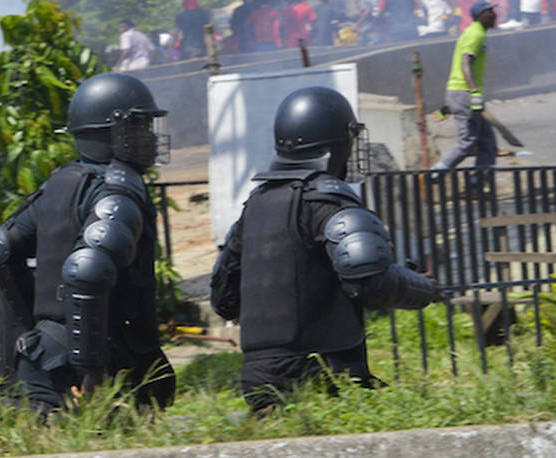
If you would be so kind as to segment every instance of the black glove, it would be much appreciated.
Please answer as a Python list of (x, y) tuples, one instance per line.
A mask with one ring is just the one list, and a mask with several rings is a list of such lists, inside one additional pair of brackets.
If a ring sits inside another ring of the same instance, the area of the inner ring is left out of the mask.
[(440, 302), (444, 301), (446, 297), (442, 291), (441, 286), (437, 279), (436, 279), (429, 273), (424, 273), (425, 277), (431, 282), (434, 288), (433, 297), (431, 298), (431, 302)]

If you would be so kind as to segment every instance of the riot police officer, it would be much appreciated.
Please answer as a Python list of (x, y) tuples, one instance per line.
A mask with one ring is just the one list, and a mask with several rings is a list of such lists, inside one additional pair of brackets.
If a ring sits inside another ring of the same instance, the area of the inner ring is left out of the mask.
[(346, 372), (366, 387), (383, 383), (370, 373), (367, 361), (363, 309), (395, 307), (419, 310), (438, 296), (438, 285), (419, 273), (394, 263), (393, 249), (387, 230), (376, 215), (363, 207), (359, 198), (345, 181), (347, 162), (353, 146), (365, 126), (357, 122), (349, 102), (337, 91), (322, 87), (307, 87), (293, 92), (280, 104), (275, 118), (274, 131), (276, 155), (268, 171), (256, 175), (253, 179), (260, 183), (247, 200), (240, 218), (232, 227), (214, 268), (211, 284), (211, 304), (216, 313), (228, 320), (239, 320), (244, 362), (241, 381), (246, 400), (254, 410), (267, 411), (280, 401), (274, 390), (264, 390), (265, 386), (273, 385), (278, 391), (287, 391), (295, 383), (322, 370), (318, 362), (308, 354), (319, 352), (334, 372)]
[(7, 315), (19, 317), (19, 322), (32, 323), (31, 327), (16, 340), (15, 375), (32, 404), (45, 414), (62, 404), (62, 396), (72, 387), (91, 392), (106, 374), (113, 375), (121, 369), (130, 369), (129, 384), (138, 386), (149, 371), (154, 371), (156, 380), (141, 386), (137, 393), (138, 402), (149, 402), (153, 396), (162, 407), (172, 402), (175, 389), (175, 375), (160, 347), (156, 318), (155, 301), (154, 249), (156, 237), (155, 210), (141, 175), (161, 156), (169, 153), (169, 137), (156, 129), (168, 112), (158, 108), (149, 89), (137, 78), (126, 74), (106, 73), (92, 77), (79, 86), (70, 103), (68, 129), (73, 134), (80, 159), (56, 170), (40, 189), (28, 198), (22, 207), (0, 227), (0, 264), (12, 272), (28, 258), (36, 258), (34, 274), (34, 298), (30, 308), (28, 301), (17, 302), (15, 293), (1, 307), (10, 309)]

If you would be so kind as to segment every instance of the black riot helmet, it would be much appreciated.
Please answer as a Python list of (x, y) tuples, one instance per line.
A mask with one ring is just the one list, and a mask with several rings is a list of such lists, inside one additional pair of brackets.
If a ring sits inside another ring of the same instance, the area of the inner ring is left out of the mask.
[(315, 86), (298, 89), (285, 98), (278, 108), (274, 125), (275, 146), (277, 154), (271, 167), (275, 169), (294, 168), (305, 168), (325, 171), (340, 178), (345, 178), (347, 160), (350, 155), (354, 140), (364, 128), (364, 124), (358, 123), (348, 100), (341, 94), (335, 90), (324, 87)]
[(137, 78), (130, 75), (117, 73), (104, 73), (92, 77), (79, 86), (70, 102), (68, 130), (74, 135), (79, 153), (85, 158), (93, 162), (106, 163), (114, 158), (135, 166), (142, 171), (153, 165), (157, 157), (169, 155), (169, 137), (164, 131), (167, 112), (158, 108), (149, 89)]

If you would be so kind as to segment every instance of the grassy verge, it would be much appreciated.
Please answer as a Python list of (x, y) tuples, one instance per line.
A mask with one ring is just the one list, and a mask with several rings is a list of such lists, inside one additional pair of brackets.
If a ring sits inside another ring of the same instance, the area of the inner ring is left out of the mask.
[(368, 342), (371, 370), (389, 383), (389, 387), (371, 391), (359, 387), (343, 376), (338, 376), (339, 395), (331, 398), (319, 383), (303, 385), (287, 398), (283, 408), (261, 421), (246, 415), (247, 407), (239, 390), (239, 373), (242, 355), (227, 353), (200, 357), (190, 365), (178, 368), (178, 392), (175, 404), (163, 413), (141, 413), (135, 409), (129, 396), (116, 397), (117, 385), (106, 385), (77, 409), (61, 413), (50, 419), (46, 427), (24, 409), (0, 406), (0, 453), (4, 455), (73, 452), (108, 449), (137, 448), (310, 435), (354, 433), (419, 428), (550, 420), (556, 419), (555, 343), (551, 333), (556, 326), (545, 318), (545, 344), (541, 349), (535, 346), (533, 318), (527, 310), (519, 312), (519, 324), (512, 328), (512, 355), (515, 363), (510, 367), (506, 347), (490, 347), (488, 351), (489, 373), (482, 374), (479, 354), (473, 339), (472, 323), (468, 314), (456, 313), (454, 323), (459, 376), (452, 376), (445, 307), (437, 305), (425, 309), (428, 351), (428, 373), (423, 374), (417, 312), (396, 311), (399, 359), (397, 366), (393, 361), (388, 316), (368, 317)]

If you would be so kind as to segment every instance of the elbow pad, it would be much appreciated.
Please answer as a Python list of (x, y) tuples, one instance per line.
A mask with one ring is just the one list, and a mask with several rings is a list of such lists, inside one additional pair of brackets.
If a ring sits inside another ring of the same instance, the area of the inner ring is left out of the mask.
[(385, 227), (377, 216), (370, 211), (362, 208), (347, 208), (340, 211), (331, 217), (325, 227), (325, 235), (328, 241), (327, 250), (334, 269), (341, 279), (349, 280), (363, 278), (383, 273), (394, 260), (392, 245)]
[(73, 365), (87, 367), (105, 367), (108, 347), (108, 302), (110, 290), (116, 282), (117, 276), (117, 268), (110, 256), (101, 250), (90, 248), (83, 248), (72, 253), (66, 260), (62, 269), (62, 278), (64, 282), (61, 297), (64, 303), (66, 314), (66, 326), (70, 348), (70, 360)]
[(119, 269), (128, 266), (135, 259), (137, 241), (141, 234), (143, 223), (142, 213), (135, 202), (131, 198), (117, 194), (108, 196), (100, 200), (95, 206), (95, 214), (99, 219), (85, 228), (83, 239), (87, 246), (100, 249), (109, 253)]
[(394, 263), (394, 256), (391, 242), (385, 227), (375, 214), (363, 208), (350, 208), (342, 210), (331, 217), (325, 228), (325, 234), (328, 240), (327, 249), (334, 269), (341, 279), (344, 292), (351, 298), (368, 307), (392, 307), (416, 309), (426, 306), (436, 294), (436, 289), (432, 282), (422, 275), (412, 270)]

